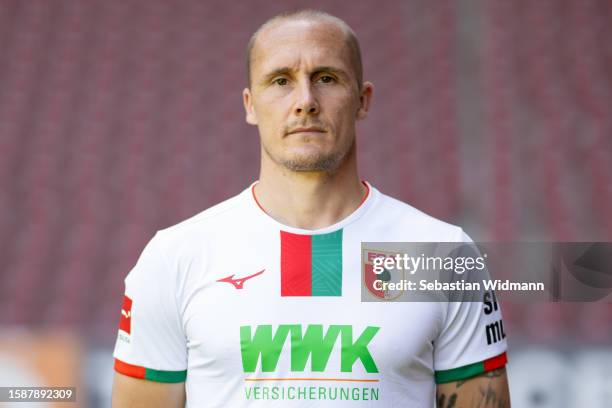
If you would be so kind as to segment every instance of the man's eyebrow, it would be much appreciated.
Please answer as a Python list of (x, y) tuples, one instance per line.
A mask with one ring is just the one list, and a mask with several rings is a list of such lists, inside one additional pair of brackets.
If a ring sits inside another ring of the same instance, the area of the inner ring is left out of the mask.
[(326, 72), (341, 76), (347, 77), (349, 75), (342, 69), (330, 66), (318, 66), (320, 67), (316, 67), (313, 71), (313, 74), (317, 74), (322, 72)]
[[(311, 75), (315, 75), (323, 72), (327, 72), (339, 76), (347, 78), (348, 76), (347, 72), (342, 69), (330, 66), (318, 66), (313, 69)], [(273, 70), (269, 72), (263, 76), (262, 83), (268, 82), (277, 76), (282, 75), (288, 75), (292, 73), (293, 69), (286, 67), (282, 67)]]
[(293, 70), (288, 67), (282, 67), (273, 70), (264, 75), (263, 78), (262, 82), (264, 83), (269, 81), (273, 78), (280, 75), (286, 75), (291, 73), (292, 71)]

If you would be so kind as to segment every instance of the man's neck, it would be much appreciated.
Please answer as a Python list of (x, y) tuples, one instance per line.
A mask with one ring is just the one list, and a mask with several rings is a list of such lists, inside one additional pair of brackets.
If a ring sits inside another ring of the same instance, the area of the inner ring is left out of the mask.
[(262, 169), (259, 182), (254, 186), (254, 193), (259, 204), (270, 216), (283, 224), (297, 228), (313, 230), (323, 228), (338, 222), (347, 217), (359, 207), (367, 193), (367, 188), (359, 179), (356, 168), (356, 161), (354, 156), (333, 173), (321, 172), (296, 172), (278, 168), (276, 163), (262, 163)]

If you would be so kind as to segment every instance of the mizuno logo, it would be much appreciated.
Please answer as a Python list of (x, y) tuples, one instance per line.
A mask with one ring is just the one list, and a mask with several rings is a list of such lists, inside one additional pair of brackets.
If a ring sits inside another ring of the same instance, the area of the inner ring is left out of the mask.
[(126, 319), (131, 317), (131, 311), (127, 311), (127, 312), (123, 309), (122, 308), (121, 313)]
[(234, 274), (230, 275), (230, 276), (217, 280), (217, 282), (225, 282), (230, 283), (237, 289), (243, 289), (243, 285), (247, 280), (252, 278), (261, 274), (266, 270), (262, 268), (262, 270), (258, 272), (248, 276), (242, 278), (234, 279)]

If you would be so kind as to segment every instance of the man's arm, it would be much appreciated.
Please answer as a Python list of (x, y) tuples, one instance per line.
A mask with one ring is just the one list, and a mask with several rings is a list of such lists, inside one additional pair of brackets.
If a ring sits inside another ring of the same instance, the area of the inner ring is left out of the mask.
[(112, 408), (183, 408), (185, 405), (185, 383), (167, 383), (151, 381), (130, 377), (119, 373), (115, 373), (113, 385), (112, 398)]
[(437, 385), (437, 394), (436, 399), (438, 408), (510, 408), (510, 400), (506, 370), (505, 366), (468, 379), (441, 384)]

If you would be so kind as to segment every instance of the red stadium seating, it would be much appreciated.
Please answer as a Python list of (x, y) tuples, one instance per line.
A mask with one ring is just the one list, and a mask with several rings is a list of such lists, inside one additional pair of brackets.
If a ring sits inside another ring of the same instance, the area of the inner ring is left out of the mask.
[[(240, 191), (257, 177), (259, 149), (257, 130), (245, 123), (240, 93), (246, 84), (245, 47), (250, 35), (266, 18), (289, 7), (277, 2), (167, 1), (127, 1), (59, 2), (4, 0), (0, 5), (0, 216), (0, 324), (72, 325), (95, 338), (113, 341), (124, 278), (155, 231), (175, 223)], [(382, 190), (449, 222), (462, 224), (475, 240), (612, 240), (612, 98), (611, 9), (607, 0), (571, 1), (490, 1), (479, 11), (483, 24), (467, 27), (474, 37), (457, 37), (464, 24), (460, 2), (401, 1), (391, 2), (337, 2), (320, 0), (311, 5), (338, 14), (356, 29), (362, 45), (366, 77), (377, 85), (370, 117), (358, 125), (359, 158), (362, 175)], [(509, 326), (536, 337), (571, 333), (579, 325), (603, 338), (593, 315), (611, 317), (609, 307), (532, 308), (508, 305)], [(483, 113), (479, 123), (465, 123), (464, 110)], [(471, 60), (466, 64), (458, 54), (472, 47)]]

